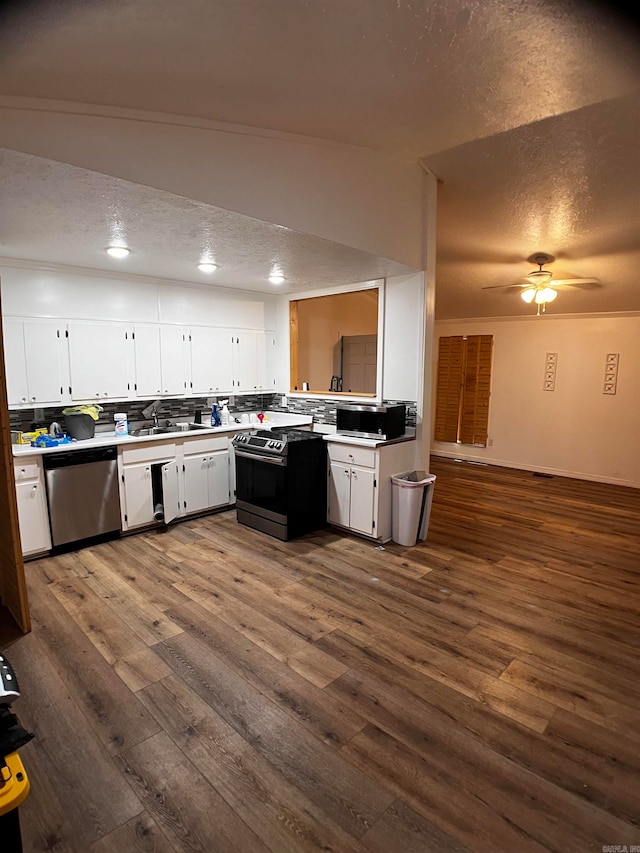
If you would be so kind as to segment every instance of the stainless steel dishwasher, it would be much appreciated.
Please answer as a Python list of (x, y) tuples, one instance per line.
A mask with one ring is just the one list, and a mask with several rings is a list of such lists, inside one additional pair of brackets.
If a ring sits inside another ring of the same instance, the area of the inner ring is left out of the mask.
[(47, 491), (52, 541), (54, 547), (120, 531), (121, 525), (117, 467), (117, 451), (115, 447), (107, 447), (45, 454), (43, 458)]

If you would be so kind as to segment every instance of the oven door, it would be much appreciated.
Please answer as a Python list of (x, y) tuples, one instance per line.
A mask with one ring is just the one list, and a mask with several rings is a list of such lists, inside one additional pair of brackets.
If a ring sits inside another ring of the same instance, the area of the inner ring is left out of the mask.
[(281, 524), (287, 524), (287, 484), (288, 470), (286, 457), (263, 455), (237, 448), (235, 452), (236, 474), (236, 505), (239, 510), (244, 510)]

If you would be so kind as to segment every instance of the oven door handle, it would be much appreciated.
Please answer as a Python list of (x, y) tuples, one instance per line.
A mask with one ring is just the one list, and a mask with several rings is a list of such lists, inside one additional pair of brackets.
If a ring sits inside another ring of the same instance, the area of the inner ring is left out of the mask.
[(274, 465), (284, 466), (288, 463), (286, 457), (280, 457), (274, 456), (274, 457), (248, 452), (244, 450), (240, 450), (236, 448), (235, 453), (236, 456), (259, 462), (263, 462)]

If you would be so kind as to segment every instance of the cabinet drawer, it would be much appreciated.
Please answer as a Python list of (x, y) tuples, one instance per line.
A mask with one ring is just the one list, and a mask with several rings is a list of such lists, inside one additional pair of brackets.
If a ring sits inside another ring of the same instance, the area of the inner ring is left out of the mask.
[(352, 465), (353, 464), (365, 467), (375, 468), (377, 457), (377, 450), (350, 445), (340, 444), (336, 442), (330, 442), (328, 445), (328, 453), (331, 461)]
[(200, 454), (213, 452), (221, 450), (228, 450), (229, 446), (229, 439), (233, 434), (222, 436), (212, 436), (185, 440), (183, 446), (184, 455)]
[(121, 450), (123, 464), (151, 462), (175, 459), (176, 447), (174, 442), (155, 442), (152, 444), (143, 444), (135, 447), (125, 448)]
[(15, 481), (20, 481), (34, 479), (39, 479), (41, 470), (41, 463), (37, 460), (32, 460), (14, 464)]

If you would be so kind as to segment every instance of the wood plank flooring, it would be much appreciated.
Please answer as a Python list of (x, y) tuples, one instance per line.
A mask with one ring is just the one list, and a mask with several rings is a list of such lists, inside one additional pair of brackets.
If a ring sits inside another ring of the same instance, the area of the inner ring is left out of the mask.
[(33, 788), (19, 811), (25, 852), (121, 853), (367, 851), (371, 853), (523, 853), (600, 851), (604, 845), (640, 845), (640, 491), (433, 458), (431, 470), (437, 475), (428, 540), (410, 549), (390, 543), (384, 547), (328, 529), (285, 543), (238, 525), (230, 511), (26, 564), (33, 631), (3, 647), (19, 676), (22, 692), (15, 711), (36, 737), (20, 751)]

